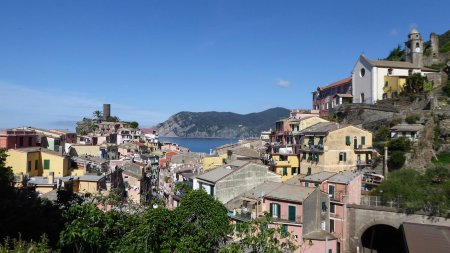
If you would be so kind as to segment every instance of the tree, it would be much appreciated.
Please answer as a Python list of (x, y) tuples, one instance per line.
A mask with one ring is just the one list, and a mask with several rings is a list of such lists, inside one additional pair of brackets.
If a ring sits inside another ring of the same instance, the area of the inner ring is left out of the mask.
[(426, 78), (424, 77), (419, 73), (415, 73), (407, 77), (406, 82), (404, 86), (403, 93), (405, 95), (410, 95), (422, 93), (424, 90), (424, 85), (426, 81)]
[[(223, 253), (230, 252), (242, 252), (261, 253), (292, 252), (299, 248), (299, 244), (289, 231), (284, 231), (281, 225), (277, 224), (271, 224), (270, 220), (270, 216), (267, 212), (263, 220), (256, 219), (249, 222), (236, 223), (234, 227), (235, 236), (239, 241), (236, 243), (230, 243), (219, 250)], [(302, 249), (307, 245), (301, 244)]]
[(383, 197), (383, 201), (393, 201), (398, 202), (399, 207), (408, 212), (423, 211), (432, 216), (438, 215), (446, 217), (450, 217), (450, 212), (447, 211), (450, 209), (450, 169), (442, 166), (431, 168), (427, 168), (424, 174), (421, 173), (413, 169), (403, 169), (390, 173), (388, 179), (381, 183), (379, 187), (371, 193), (374, 195), (380, 195)]
[(401, 49), (401, 45), (399, 43), (398, 46), (390, 51), (390, 53), (386, 59), (386, 60), (393, 61), (404, 61), (404, 50)]
[(396, 170), (400, 168), (404, 165), (406, 159), (403, 151), (396, 150), (392, 152), (391, 151), (391, 155), (389, 155), (388, 164), (388, 168), (391, 170)]
[(136, 129), (134, 128), (138, 128), (139, 124), (139, 123), (135, 121), (131, 121), (133, 122), (130, 122), (130, 127)]
[(93, 117), (98, 121), (100, 121), (102, 119), (102, 115), (103, 116), (101, 111), (97, 110), (93, 112)]
[(390, 151), (398, 151), (409, 152), (411, 149), (412, 144), (410, 139), (406, 137), (402, 136), (391, 140), (388, 144)]
[(171, 245), (171, 248), (183, 252), (210, 252), (218, 249), (221, 244), (225, 242), (227, 235), (232, 231), (228, 221), (227, 210), (221, 203), (208, 194), (203, 190), (194, 190), (183, 196), (180, 206), (175, 209), (173, 215), (173, 228), (177, 230), (175, 234), (178, 239), (174, 245)]
[(375, 135), (375, 141), (380, 142), (388, 141), (390, 137), (390, 129), (386, 127), (382, 126), (377, 130), (377, 131)]

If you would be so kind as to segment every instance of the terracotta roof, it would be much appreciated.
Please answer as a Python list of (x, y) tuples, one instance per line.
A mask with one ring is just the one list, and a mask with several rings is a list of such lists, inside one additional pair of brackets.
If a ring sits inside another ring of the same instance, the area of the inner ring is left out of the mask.
[(328, 89), (344, 84), (352, 81), (352, 77), (348, 77), (344, 79), (343, 79), (327, 85), (328, 86), (320, 87), (320, 90), (324, 90)]

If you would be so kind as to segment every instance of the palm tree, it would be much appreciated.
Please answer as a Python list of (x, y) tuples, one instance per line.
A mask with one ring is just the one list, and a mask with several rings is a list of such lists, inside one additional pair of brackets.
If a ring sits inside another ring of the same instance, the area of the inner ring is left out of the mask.
[(93, 112), (93, 117), (97, 119), (97, 120), (101, 120), (102, 116), (102, 112), (98, 110), (97, 110)]

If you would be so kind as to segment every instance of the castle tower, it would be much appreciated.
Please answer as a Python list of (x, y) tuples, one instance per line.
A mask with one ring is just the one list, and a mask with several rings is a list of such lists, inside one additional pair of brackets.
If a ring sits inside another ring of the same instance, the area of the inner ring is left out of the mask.
[(109, 104), (103, 104), (103, 117), (106, 122), (110, 117), (111, 115), (110, 111), (111, 113), (111, 105)]
[(405, 58), (407, 62), (411, 62), (415, 67), (422, 68), (423, 66), (423, 41), (420, 34), (416, 28), (413, 28), (410, 32), (408, 36), (408, 41), (405, 42)]

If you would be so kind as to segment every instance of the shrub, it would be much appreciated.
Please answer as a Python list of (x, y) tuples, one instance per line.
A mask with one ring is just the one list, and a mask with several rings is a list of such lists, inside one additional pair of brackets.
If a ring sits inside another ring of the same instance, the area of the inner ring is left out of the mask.
[(392, 119), (390, 123), (391, 128), (392, 127), (401, 123), (402, 122), (402, 118), (398, 117), (396, 117)]
[(397, 151), (393, 151), (389, 157), (388, 162), (388, 166), (389, 170), (396, 170), (400, 168), (404, 165), (406, 159), (405, 158), (404, 153), (403, 151), (395, 150)]
[(393, 139), (389, 142), (388, 146), (391, 151), (399, 151), (406, 152), (410, 151), (412, 145), (410, 139), (402, 136), (403, 137), (395, 138), (397, 139)]
[(386, 127), (382, 126), (383, 127), (378, 128), (377, 132), (375, 134), (375, 141), (379, 142), (382, 141), (388, 141), (390, 136), (390, 129)]
[(408, 115), (405, 119), (405, 121), (409, 124), (415, 124), (419, 119), (420, 121), (420, 115), (418, 114), (412, 114)]

